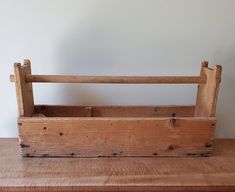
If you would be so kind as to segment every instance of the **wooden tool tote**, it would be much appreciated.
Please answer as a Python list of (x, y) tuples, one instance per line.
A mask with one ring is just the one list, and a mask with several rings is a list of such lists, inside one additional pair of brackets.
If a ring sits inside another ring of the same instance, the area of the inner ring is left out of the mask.
[[(14, 66), (14, 75), (11, 75), (11, 81), (15, 82), (17, 97), (19, 116), (18, 121), (20, 145), (23, 156), (32, 157), (59, 157), (63, 156), (72, 157), (100, 157), (152, 156), (156, 157), (163, 156), (209, 156), (212, 150), (216, 123), (215, 117), (217, 98), (221, 76), (222, 67), (217, 65), (215, 68), (209, 68), (207, 62), (203, 62), (201, 68), (200, 76), (90, 76), (73, 76), (51, 75), (32, 75), (30, 61), (24, 59), (24, 64), (16, 63)], [(33, 95), (32, 83), (102, 83), (143, 84), (198, 84), (196, 104), (191, 106), (73, 106), (51, 105), (35, 105)]]

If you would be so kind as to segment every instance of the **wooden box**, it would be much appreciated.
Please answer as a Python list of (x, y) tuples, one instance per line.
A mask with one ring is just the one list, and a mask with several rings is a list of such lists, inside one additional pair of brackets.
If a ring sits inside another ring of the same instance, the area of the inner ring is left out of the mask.
[[(19, 116), (18, 121), (20, 145), (23, 156), (32, 157), (106, 157), (149, 156), (153, 157), (168, 156), (209, 156), (212, 150), (216, 123), (215, 115), (217, 98), (221, 76), (222, 67), (218, 65), (213, 69), (208, 67), (208, 62), (202, 62), (201, 71), (199, 76), (131, 76), (81, 76), (35, 75), (31, 74), (30, 60), (24, 60), (24, 64), (16, 63), (14, 66), (14, 75), (11, 75), (11, 81), (15, 82), (17, 97)], [(32, 83), (39, 83), (37, 82), (52, 83), (104, 83), (155, 84), (159, 83), (188, 84), (198, 84), (196, 104), (192, 106), (82, 106), (34, 105)]]

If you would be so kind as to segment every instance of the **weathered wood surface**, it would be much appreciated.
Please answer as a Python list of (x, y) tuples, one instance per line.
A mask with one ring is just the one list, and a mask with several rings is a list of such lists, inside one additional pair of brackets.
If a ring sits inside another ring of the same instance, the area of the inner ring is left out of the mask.
[[(25, 80), (26, 82), (30, 82), (41, 83), (39, 82), (48, 83), (109, 83), (130, 84), (169, 84), (167, 83), (174, 84), (201, 84), (206, 83), (206, 79), (205, 77), (197, 76), (83, 76), (61, 75), (27, 75), (25, 76)], [(12, 74), (9, 79), (13, 82), (15, 81), (15, 78)]]
[(116, 106), (118, 105), (108, 106), (82, 106), (50, 105), (35, 105), (35, 113), (43, 114), (47, 117), (193, 117), (194, 115), (195, 106), (190, 105), (188, 106), (178, 106), (174, 105), (162, 106), (153, 105), (147, 106), (137, 106), (131, 105), (133, 106), (124, 105)]
[(26, 116), (28, 117), (33, 115), (34, 111), (34, 103), (33, 92), (32, 83), (26, 83), (25, 78), (25, 77), (27, 74), (31, 74), (31, 64), (29, 60), (24, 60), (24, 65), (22, 65), (19, 63), (15, 63), (14, 65), (15, 83), (17, 100), (18, 108), (18, 112), (19, 116)]
[(21, 157), (17, 139), (0, 139), (0, 191), (9, 192), (16, 192), (30, 191), (37, 192), (78, 191), (146, 191), (185, 192), (207, 191), (214, 192), (235, 192), (235, 139), (221, 139), (215, 141), (215, 150), (212, 157), (184, 158), (92, 158), (25, 158)]
[(199, 84), (197, 94), (195, 110), (195, 116), (204, 117), (215, 117), (216, 111), (217, 100), (219, 89), (221, 79), (222, 67), (219, 65), (217, 65), (213, 68), (208, 68), (208, 62), (204, 61), (202, 63), (200, 75), (201, 77), (205, 77), (208, 79), (207, 80), (206, 84)]
[(110, 156), (206, 156), (210, 155), (213, 142), (215, 126), (215, 118), (175, 117), (150, 118), (148, 117), (128, 118), (114, 117), (112, 118), (86, 117), (23, 117), (18, 119), (20, 143), (22, 150), (24, 156), (60, 156), (87, 157)]
[[(31, 75), (30, 60), (25, 60), (22, 67), (18, 62), (15, 66), (15, 74), (9, 78), (15, 81), (19, 113), (19, 129), (20, 145), (24, 156), (68, 156), (77, 157), (118, 156), (205, 156), (210, 155), (213, 144), (215, 125), (215, 112), (219, 85), (221, 78), (222, 67), (217, 65), (214, 69), (208, 68), (208, 62), (203, 62), (200, 76), (83, 76), (39, 75)], [(141, 107), (115, 106), (108, 107), (104, 106), (97, 107), (87, 106), (35, 106), (33, 101), (32, 82), (86, 83), (178, 83), (195, 83), (199, 84), (196, 106), (168, 106), (164, 107), (154, 106), (145, 106)]]

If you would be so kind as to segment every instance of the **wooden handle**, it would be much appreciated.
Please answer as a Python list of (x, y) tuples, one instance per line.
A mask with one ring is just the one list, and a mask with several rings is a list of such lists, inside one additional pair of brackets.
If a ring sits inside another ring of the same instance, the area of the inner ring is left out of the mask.
[[(24, 78), (26, 82), (34, 82), (41, 83), (39, 82), (48, 83), (101, 83), (105, 84), (105, 83), (126, 84), (204, 84), (206, 83), (206, 79), (205, 77), (197, 76), (76, 76), (54, 75), (28, 75)], [(11, 82), (14, 82), (14, 75), (11, 75), (10, 78)]]

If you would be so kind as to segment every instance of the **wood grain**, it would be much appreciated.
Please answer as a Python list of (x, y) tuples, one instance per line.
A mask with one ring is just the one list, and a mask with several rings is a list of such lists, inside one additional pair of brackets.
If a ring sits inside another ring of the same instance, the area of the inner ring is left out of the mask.
[(195, 116), (204, 117), (215, 117), (216, 112), (216, 108), (218, 93), (221, 80), (222, 67), (220, 65), (216, 65), (214, 69), (210, 68), (208, 68), (208, 62), (204, 61), (202, 64), (200, 75), (207, 78), (207, 80), (206, 84), (199, 84), (197, 94), (196, 104), (195, 111)]
[(33, 92), (32, 83), (26, 83), (25, 78), (26, 74), (31, 74), (31, 65), (29, 60), (24, 60), (24, 65), (20, 66), (22, 65), (19, 63), (15, 63), (14, 67), (15, 79), (15, 83), (17, 99), (18, 108), (18, 112), (19, 116), (24, 116), (29, 117), (33, 115), (34, 111), (34, 103)]
[(19, 134), (23, 156), (61, 156), (84, 157), (113, 156), (202, 156), (206, 156), (210, 155), (215, 127), (215, 118), (200, 118), (190, 117), (180, 118), (176, 117), (156, 118), (134, 118), (122, 118), (76, 117), (59, 117), (29, 117), (22, 117), (18, 119), (19, 129)]
[(178, 106), (174, 105), (162, 106), (161, 105), (141, 106), (115, 105), (109, 106), (83, 106), (53, 105), (35, 105), (35, 113), (41, 113), (48, 117), (193, 117), (194, 115), (195, 106), (190, 105), (188, 106)]
[[(206, 83), (206, 78), (205, 78), (201, 76), (83, 76), (61, 75), (26, 75), (25, 80), (26, 78), (26, 82), (31, 82), (40, 83), (40, 82), (47, 83), (109, 83), (128, 84), (180, 84), (201, 84)], [(11, 75), (10, 78), (11, 81), (14, 82), (14, 76)]]
[(185, 158), (145, 158), (141, 157), (135, 158), (22, 158), (20, 154), (18, 143), (18, 139), (6, 139), (0, 138), (0, 191), (9, 192), (48, 192), (97, 191), (115, 191), (130, 192), (134, 191), (177, 192), (222, 192), (235, 192), (235, 139), (220, 139), (215, 140), (215, 149), (212, 156), (207, 158), (193, 158), (189, 157)]
[[(113, 156), (204, 156), (210, 155), (213, 144), (215, 125), (215, 115), (217, 98), (222, 69), (221, 66), (217, 66), (213, 69), (209, 68), (207, 61), (202, 63), (200, 76), (86, 76), (42, 75), (31, 75), (30, 60), (25, 60), (23, 67), (19, 64), (15, 64), (15, 75), (10, 78), (15, 81), (18, 101), (19, 117), (18, 121), (20, 144), (23, 156), (59, 156), (82, 157)], [(191, 84), (195, 83), (199, 85), (197, 97), (196, 106), (50, 106), (44, 105), (34, 106), (32, 87), (32, 82), (59, 83), (137, 83), (151, 84), (156, 83)]]

